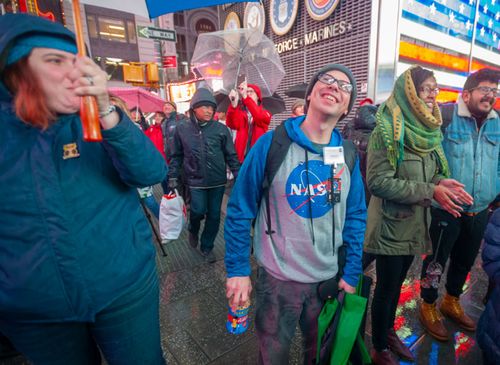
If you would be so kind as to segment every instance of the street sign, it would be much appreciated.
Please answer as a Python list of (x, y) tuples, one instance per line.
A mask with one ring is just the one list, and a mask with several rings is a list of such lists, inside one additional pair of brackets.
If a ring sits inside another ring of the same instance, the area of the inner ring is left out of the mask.
[(177, 60), (176, 56), (163, 56), (163, 67), (168, 68), (177, 68)]
[(140, 37), (152, 39), (176, 42), (176, 32), (173, 30), (168, 30), (159, 28), (142, 26), (137, 26), (137, 32)]

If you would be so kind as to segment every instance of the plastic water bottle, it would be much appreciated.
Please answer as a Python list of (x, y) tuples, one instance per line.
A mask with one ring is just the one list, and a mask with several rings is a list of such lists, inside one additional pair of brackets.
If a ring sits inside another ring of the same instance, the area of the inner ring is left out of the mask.
[(241, 334), (245, 332), (248, 328), (249, 324), (249, 315), (248, 317), (250, 306), (250, 300), (245, 305), (237, 307), (234, 312), (229, 304), (228, 315), (226, 324), (226, 328), (228, 333), (235, 334)]

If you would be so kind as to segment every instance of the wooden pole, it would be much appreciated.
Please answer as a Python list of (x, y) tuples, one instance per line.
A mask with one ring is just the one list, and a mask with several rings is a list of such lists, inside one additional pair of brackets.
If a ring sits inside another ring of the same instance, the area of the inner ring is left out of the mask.
[[(102, 138), (99, 120), (98, 109), (96, 99), (94, 96), (83, 96), (81, 99), (80, 115), (83, 129), (83, 140), (89, 142), (98, 142), (102, 141)], [(78, 52), (79, 55), (84, 56), (86, 55), (86, 51), (81, 20), (79, 0), (72, 0), (74, 21)]]

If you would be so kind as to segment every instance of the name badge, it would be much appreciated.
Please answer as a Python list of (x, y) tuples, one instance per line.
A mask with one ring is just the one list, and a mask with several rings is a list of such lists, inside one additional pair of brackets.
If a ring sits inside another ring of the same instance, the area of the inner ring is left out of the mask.
[(343, 147), (324, 147), (323, 150), (323, 154), (324, 164), (329, 165), (333, 165), (344, 164), (344, 156)]

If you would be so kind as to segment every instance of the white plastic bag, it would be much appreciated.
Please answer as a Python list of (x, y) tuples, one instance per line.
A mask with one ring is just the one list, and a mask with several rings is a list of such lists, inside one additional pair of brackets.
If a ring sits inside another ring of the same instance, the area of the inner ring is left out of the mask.
[(162, 243), (164, 243), (169, 240), (177, 240), (187, 221), (187, 213), (185, 204), (176, 188), (173, 193), (163, 195), (160, 206), (159, 226)]

